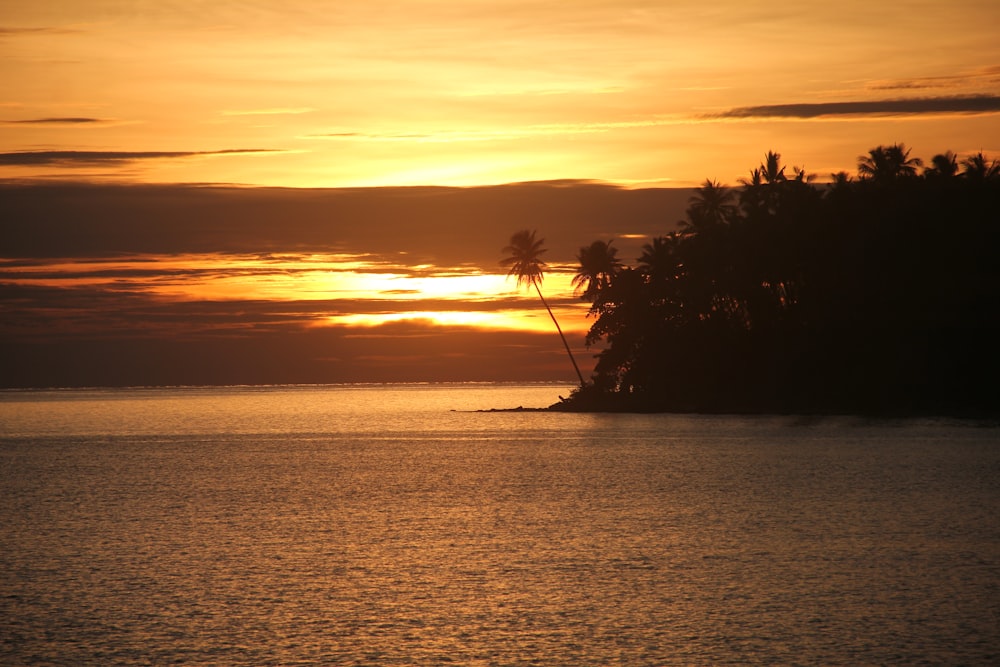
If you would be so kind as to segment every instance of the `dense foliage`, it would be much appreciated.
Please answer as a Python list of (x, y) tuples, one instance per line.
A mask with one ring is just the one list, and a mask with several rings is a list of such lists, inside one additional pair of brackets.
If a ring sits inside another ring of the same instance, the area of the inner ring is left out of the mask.
[(707, 180), (694, 196), (678, 231), (651, 240), (635, 266), (622, 266), (611, 242), (598, 241), (580, 249), (577, 281), (595, 319), (586, 342), (602, 346), (593, 378), (557, 409), (596, 409), (911, 414), (995, 414), (1000, 412), (1000, 352), (1000, 164), (978, 154), (960, 162), (951, 152), (936, 156), (926, 168), (901, 145), (879, 146), (860, 158), (857, 178), (837, 173), (831, 184), (815, 185), (797, 168), (789, 176), (774, 152), (734, 190)]

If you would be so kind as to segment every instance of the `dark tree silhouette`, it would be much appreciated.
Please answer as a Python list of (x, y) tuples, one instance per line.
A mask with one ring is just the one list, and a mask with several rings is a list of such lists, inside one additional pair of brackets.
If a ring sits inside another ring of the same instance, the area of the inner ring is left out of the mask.
[(649, 278), (650, 282), (656, 283), (679, 280), (683, 271), (683, 265), (678, 252), (682, 238), (680, 234), (675, 231), (665, 236), (656, 237), (642, 247), (643, 252), (638, 261), (640, 271)]
[(749, 179), (744, 178), (739, 181), (744, 187), (739, 197), (740, 205), (748, 215), (763, 214), (774, 211), (781, 193), (788, 180), (785, 174), (786, 167), (781, 164), (781, 154), (774, 151), (769, 151), (765, 154), (764, 161), (756, 168), (751, 170)]
[(582, 290), (581, 296), (584, 300), (593, 301), (610, 283), (612, 278), (622, 267), (621, 263), (617, 258), (617, 249), (612, 246), (613, 241), (605, 241), (596, 240), (588, 246), (581, 247), (577, 257), (579, 264), (578, 270), (572, 281), (573, 286), (578, 290)]
[(763, 181), (768, 184), (775, 184), (787, 180), (784, 173), (785, 167), (781, 165), (781, 155), (773, 150), (765, 154), (765, 159), (760, 168)]
[(857, 179), (840, 172), (829, 186), (814, 186), (801, 168), (789, 179), (775, 151), (742, 182), (738, 207), (730, 207), (725, 187), (708, 179), (691, 200), (682, 231), (656, 237), (644, 246), (635, 266), (600, 272), (597, 261), (585, 270), (582, 260), (610, 249), (603, 241), (581, 249), (579, 285), (586, 284), (595, 321), (587, 336), (587, 345), (602, 345), (593, 379), (565, 403), (563, 409), (740, 411), (1000, 415), (994, 387), (1000, 372), (1000, 322), (997, 318), (1000, 266), (993, 255), (1000, 244), (1000, 163), (979, 153), (961, 160), (949, 151), (933, 157), (930, 167), (918, 174), (921, 161), (899, 144), (874, 148), (859, 159)]
[(555, 316), (543, 295), (540, 288), (544, 275), (544, 270), (547, 265), (540, 257), (547, 250), (542, 247), (545, 239), (536, 239), (536, 231), (530, 230), (522, 230), (512, 235), (508, 246), (501, 251), (509, 255), (500, 261), (500, 265), (508, 269), (508, 276), (515, 276), (518, 288), (524, 285), (533, 286), (555, 325), (582, 387), (584, 380), (564, 334)]
[(980, 152), (967, 158), (962, 161), (963, 172), (962, 175), (971, 180), (985, 181), (1000, 178), (1000, 160), (996, 159), (990, 161)]
[(681, 228), (690, 231), (700, 231), (727, 223), (737, 208), (733, 204), (734, 194), (726, 187), (713, 180), (707, 179), (689, 200), (689, 207), (687, 211), (687, 220), (681, 222)]
[(958, 174), (958, 168), (957, 157), (951, 150), (944, 153), (934, 155), (931, 161), (931, 166), (925, 170), (925, 176), (944, 178), (949, 178)]
[(916, 175), (918, 167), (922, 166), (922, 161), (918, 158), (909, 158), (910, 149), (906, 149), (904, 144), (894, 144), (890, 146), (879, 146), (870, 150), (867, 155), (858, 156), (858, 169), (859, 177), (865, 180), (871, 180), (878, 183), (885, 183)]

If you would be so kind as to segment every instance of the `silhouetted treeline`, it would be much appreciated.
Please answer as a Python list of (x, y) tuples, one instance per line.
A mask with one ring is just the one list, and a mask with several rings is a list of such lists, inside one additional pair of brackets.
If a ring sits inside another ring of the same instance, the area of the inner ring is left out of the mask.
[(679, 231), (651, 240), (634, 266), (622, 266), (611, 242), (597, 241), (581, 249), (578, 283), (595, 319), (586, 341), (602, 347), (592, 380), (557, 408), (702, 411), (897, 414), (999, 414), (1000, 402), (1000, 164), (980, 154), (960, 161), (951, 152), (936, 156), (926, 167), (901, 145), (879, 147), (860, 157), (857, 177), (836, 173), (831, 184), (813, 185), (802, 169), (784, 167), (773, 152), (733, 190), (708, 180), (693, 197)]

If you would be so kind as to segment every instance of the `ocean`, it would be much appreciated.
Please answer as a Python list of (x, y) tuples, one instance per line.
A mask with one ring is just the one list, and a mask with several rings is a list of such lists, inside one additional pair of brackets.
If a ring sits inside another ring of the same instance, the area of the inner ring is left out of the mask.
[(567, 386), (462, 384), (107, 389), (0, 392), (0, 665), (990, 665), (1000, 663), (1000, 431), (996, 425), (941, 419), (877, 420), (847, 417), (585, 414), (478, 410), (547, 406), (571, 390)]

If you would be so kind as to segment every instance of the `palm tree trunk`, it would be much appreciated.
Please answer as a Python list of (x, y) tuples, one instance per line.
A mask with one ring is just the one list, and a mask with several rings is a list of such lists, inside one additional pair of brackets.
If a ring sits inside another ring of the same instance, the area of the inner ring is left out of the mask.
[(543, 304), (546, 308), (555, 325), (574, 368), (579, 379), (581, 387), (585, 386), (584, 380), (563, 332), (549, 305), (541, 293), (538, 283), (533, 281), (537, 293)]

